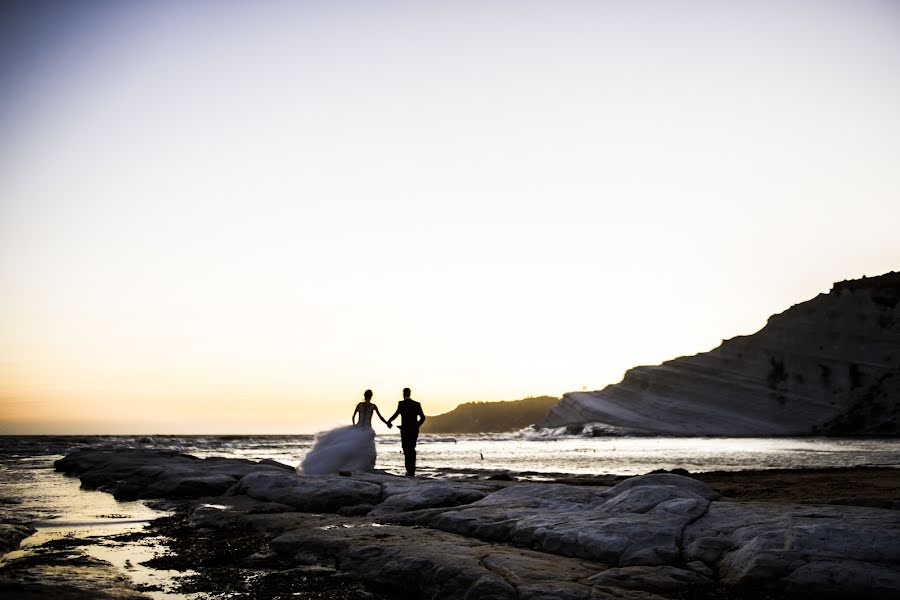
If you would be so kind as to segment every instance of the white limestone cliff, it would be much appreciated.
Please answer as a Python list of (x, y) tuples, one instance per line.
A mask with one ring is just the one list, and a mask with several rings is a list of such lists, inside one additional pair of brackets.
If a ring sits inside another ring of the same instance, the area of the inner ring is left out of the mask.
[(840, 435), (900, 435), (900, 271), (880, 276), (836, 283), (831, 291), (771, 317), (765, 327), (755, 334), (730, 339), (708, 352), (629, 370), (621, 382), (598, 391), (568, 393), (551, 411), (539, 427), (598, 425), (601, 429), (640, 434), (738, 436), (833, 434)]

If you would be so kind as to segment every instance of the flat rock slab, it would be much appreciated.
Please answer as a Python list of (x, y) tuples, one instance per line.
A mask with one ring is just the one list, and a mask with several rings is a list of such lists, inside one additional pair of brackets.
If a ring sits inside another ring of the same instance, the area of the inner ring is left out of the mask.
[(383, 514), (405, 512), (427, 508), (436, 508), (465, 505), (475, 502), (484, 498), (489, 492), (467, 483), (444, 481), (426, 481), (416, 485), (399, 487), (394, 485), (384, 484), (385, 500), (372, 510), (372, 514)]
[(609, 568), (591, 577), (586, 581), (593, 585), (611, 588), (644, 590), (664, 594), (677, 594), (689, 589), (707, 588), (711, 586), (711, 581), (707, 576), (690, 570), (670, 566), (636, 567)]
[(228, 493), (237, 495), (243, 494), (256, 499), (288, 505), (299, 511), (314, 512), (335, 512), (341, 508), (363, 504), (373, 504), (381, 501), (382, 489), (380, 485), (347, 477), (333, 476), (306, 476), (281, 471), (273, 472), (252, 473), (243, 477)]
[[(639, 597), (649, 600), (665, 597), (645, 593), (635, 594), (610, 582), (592, 583), (591, 578), (606, 569), (606, 565), (500, 545), (486, 543), (441, 531), (357, 522), (292, 531), (273, 540), (270, 545), (280, 555), (288, 559), (298, 554), (302, 561), (311, 553), (322, 559), (332, 561), (336, 568), (398, 592), (431, 599), (537, 600), (542, 599), (577, 600)], [(688, 586), (682, 585), (677, 591), (684, 591)]]
[(703, 483), (679, 475), (657, 474), (631, 478), (608, 490), (600, 490), (560, 485), (526, 484), (508, 487), (470, 505), (436, 515), (427, 524), (432, 527), (485, 540), (512, 543), (566, 556), (586, 558), (620, 566), (637, 565), (652, 566), (672, 563), (680, 560), (680, 541), (685, 526), (703, 514), (717, 494)]
[(224, 493), (246, 474), (264, 471), (285, 473), (284, 469), (273, 465), (261, 464), (250, 460), (214, 458), (201, 459), (173, 452), (144, 450), (123, 449), (119, 450), (94, 450), (76, 451), (55, 462), (56, 469), (67, 474), (80, 476), (83, 487), (112, 493), (119, 500), (162, 498), (182, 498), (220, 495)]
[(900, 512), (875, 508), (823, 505), (799, 505), (753, 502), (715, 502), (704, 515), (686, 528), (683, 539), (684, 555), (687, 560), (698, 560), (716, 566), (723, 583), (733, 585), (767, 584), (776, 581), (784, 581), (792, 587), (813, 591), (843, 594), (851, 598), (864, 590), (869, 597), (889, 597), (900, 588)]

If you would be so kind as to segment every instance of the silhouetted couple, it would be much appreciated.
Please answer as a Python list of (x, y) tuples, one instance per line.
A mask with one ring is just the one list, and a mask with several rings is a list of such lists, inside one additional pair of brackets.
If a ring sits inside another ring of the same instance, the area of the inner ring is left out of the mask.
[(419, 430), (425, 419), (421, 404), (410, 398), (410, 388), (404, 388), (403, 397), (391, 419), (385, 420), (372, 400), (373, 392), (367, 389), (364, 394), (364, 401), (357, 404), (352, 419), (353, 425), (341, 427), (317, 434), (314, 446), (303, 460), (297, 471), (307, 474), (325, 474), (343, 471), (365, 471), (374, 469), (376, 457), (374, 441), (374, 431), (371, 425), (372, 416), (376, 414), (390, 429), (394, 420), (400, 415), (401, 421), (400, 427), (402, 448), (404, 453), (407, 476), (414, 476), (416, 468), (416, 446)]

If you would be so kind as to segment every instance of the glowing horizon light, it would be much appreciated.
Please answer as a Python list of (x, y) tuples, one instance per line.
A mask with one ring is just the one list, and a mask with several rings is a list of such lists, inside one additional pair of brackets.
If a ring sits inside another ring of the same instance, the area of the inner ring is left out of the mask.
[(713, 3), (515, 2), (461, 3), (97, 2), (11, 3), (0, 10), (0, 425), (1, 433), (171, 433), (310, 432), (348, 420), (364, 389), (372, 388), (378, 405), (391, 410), (406, 385), (431, 415), (474, 400), (506, 400), (600, 388), (619, 380), (625, 369), (711, 349), (723, 338), (756, 332), (768, 316), (828, 290), (833, 282), (900, 269), (900, 34), (900, 9), (884, 2)]

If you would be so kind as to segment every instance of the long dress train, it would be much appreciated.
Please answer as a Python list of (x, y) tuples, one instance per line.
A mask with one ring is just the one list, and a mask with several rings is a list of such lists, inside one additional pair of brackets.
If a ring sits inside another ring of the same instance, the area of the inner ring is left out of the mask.
[(372, 404), (360, 403), (360, 418), (358, 424), (340, 427), (316, 434), (313, 447), (297, 468), (298, 473), (312, 475), (329, 474), (341, 471), (370, 471), (374, 469), (376, 458), (374, 439), (375, 434), (370, 422), (374, 409)]

